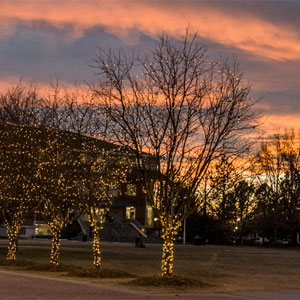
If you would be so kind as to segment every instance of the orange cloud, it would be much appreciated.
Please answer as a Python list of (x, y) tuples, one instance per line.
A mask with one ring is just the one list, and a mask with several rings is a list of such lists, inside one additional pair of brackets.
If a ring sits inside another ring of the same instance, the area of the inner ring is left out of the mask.
[(284, 24), (275, 24), (263, 19), (245, 12), (238, 15), (223, 12), (204, 3), (196, 2), (167, 2), (117, 1), (113, 0), (107, 1), (80, 1), (68, 0), (62, 1), (18, 0), (16, 1), (2, 1), (0, 15), (0, 24), (6, 25), (7, 29), (0, 31), (0, 37), (11, 33), (11, 27), (19, 20), (25, 21), (44, 20), (59, 28), (63, 28), (67, 24), (73, 24), (73, 38), (79, 38), (86, 29), (99, 25), (105, 27), (107, 31), (115, 34), (129, 43), (134, 43), (138, 42), (138, 36), (132, 36), (128, 30), (133, 29), (155, 36), (163, 30), (169, 34), (178, 37), (184, 34), (186, 28), (189, 24), (191, 31), (197, 31), (199, 35), (203, 37), (226, 46), (231, 46), (268, 58), (276, 60), (295, 60), (300, 59), (300, 37), (298, 29)]
[(67, 82), (60, 80), (58, 82), (54, 79), (47, 82), (38, 82), (38, 83), (20, 78), (15, 76), (11, 76), (4, 79), (0, 80), (0, 94), (5, 92), (10, 89), (14, 89), (18, 85), (25, 87), (31, 86), (37, 89), (40, 96), (46, 97), (53, 94), (54, 88), (57, 84), (61, 94), (66, 93), (76, 95), (83, 98), (87, 96), (91, 97), (91, 92), (86, 84), (71, 84)]
[(295, 129), (296, 130), (300, 130), (300, 122), (299, 115), (295, 114), (296, 115), (270, 115), (264, 116), (261, 120), (261, 127), (260, 125), (261, 130), (267, 134), (277, 133), (282, 131), (283, 130), (288, 129), (286, 130), (291, 130)]

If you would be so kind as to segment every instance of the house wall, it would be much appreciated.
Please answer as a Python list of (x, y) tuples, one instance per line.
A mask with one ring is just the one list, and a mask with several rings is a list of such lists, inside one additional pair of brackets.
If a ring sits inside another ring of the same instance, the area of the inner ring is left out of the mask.
[(127, 195), (127, 191), (126, 184), (123, 186), (121, 188), (122, 199), (136, 207), (136, 220), (144, 226), (145, 226), (146, 208), (146, 196), (143, 192), (142, 189), (142, 185), (137, 181), (133, 179), (127, 181), (132, 184), (136, 184), (136, 195), (134, 196)]
[(125, 208), (123, 207), (111, 207), (110, 212), (109, 210), (109, 215), (112, 219), (113, 217), (113, 221), (122, 222), (124, 222), (125, 218)]
[[(35, 227), (33, 226), (22, 226), (21, 228), (19, 237), (22, 238), (33, 238), (34, 236), (35, 231)], [(4, 225), (0, 225), (0, 236), (3, 237), (7, 237), (7, 233)]]

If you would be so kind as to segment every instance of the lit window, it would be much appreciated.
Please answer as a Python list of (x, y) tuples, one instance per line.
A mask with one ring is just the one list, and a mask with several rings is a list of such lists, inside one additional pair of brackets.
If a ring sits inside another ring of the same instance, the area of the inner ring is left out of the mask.
[(132, 207), (126, 207), (126, 219), (135, 219), (136, 210), (135, 207), (131, 206)]
[(149, 227), (153, 226), (153, 210), (150, 204), (147, 204), (146, 207), (146, 226), (151, 226)]
[(127, 184), (127, 189), (126, 194), (129, 196), (136, 196), (136, 191), (137, 187), (136, 189), (136, 184)]
[(95, 211), (97, 215), (104, 215), (105, 211), (104, 209), (100, 208), (96, 208)]
[(51, 231), (49, 226), (46, 224), (36, 224), (35, 230), (35, 234), (38, 235), (45, 236), (47, 235), (51, 235)]

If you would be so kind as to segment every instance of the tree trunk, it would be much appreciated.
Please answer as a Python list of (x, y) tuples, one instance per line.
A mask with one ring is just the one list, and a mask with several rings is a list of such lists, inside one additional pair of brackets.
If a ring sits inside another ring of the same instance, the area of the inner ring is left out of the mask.
[(93, 258), (94, 256), (93, 263), (95, 268), (100, 268), (101, 264), (101, 259), (100, 242), (100, 238), (99, 233), (101, 228), (97, 223), (96, 225), (92, 225), (93, 237)]
[(92, 230), (93, 234), (93, 258), (94, 256), (93, 263), (95, 268), (100, 268), (101, 264), (101, 259), (100, 240), (100, 236), (99, 234), (103, 224), (104, 220), (102, 216), (94, 215), (90, 215), (89, 217)]
[(277, 226), (273, 226), (272, 238), (271, 240), (272, 244), (276, 244), (278, 237), (278, 228)]
[(243, 246), (244, 245), (243, 236), (245, 225), (244, 226), (244, 221), (241, 215), (240, 217), (240, 225), (241, 223), (240, 230), (240, 236), (239, 234), (240, 242), (240, 246)]
[(20, 225), (16, 224), (9, 226), (10, 225), (6, 223), (5, 225), (9, 241), (8, 248), (7, 256), (7, 260), (14, 261), (16, 261), (17, 252), (18, 236), (19, 238)]
[(51, 228), (51, 231), (53, 235), (52, 240), (51, 250), (50, 259), (50, 265), (55, 267), (58, 266), (58, 261), (60, 248), (61, 238), (62, 227), (54, 226), (56, 227)]
[(243, 236), (244, 235), (240, 234), (240, 246), (243, 246), (244, 245)]
[(161, 276), (164, 277), (168, 277), (173, 275), (173, 271), (174, 251), (174, 242), (177, 232), (177, 228), (169, 223), (169, 224), (164, 225), (162, 229), (162, 237), (164, 241), (163, 244), (162, 257), (161, 272)]

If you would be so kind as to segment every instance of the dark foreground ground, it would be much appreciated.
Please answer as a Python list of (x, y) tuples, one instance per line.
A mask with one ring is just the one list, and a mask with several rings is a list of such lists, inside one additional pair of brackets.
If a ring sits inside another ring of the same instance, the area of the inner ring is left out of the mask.
[[(44, 271), (29, 271), (21, 267), (11, 267), (0, 264), (0, 300), (13, 299), (59, 299), (90, 299), (211, 299), (300, 299), (300, 248), (277, 248), (247, 247), (176, 245), (175, 250), (175, 274), (188, 277), (196, 280), (202, 284), (191, 287), (180, 287), (134, 286), (126, 284), (132, 279), (124, 278), (103, 279), (95, 278), (68, 278), (63, 274)], [(153, 245), (147, 244), (145, 249), (135, 248), (133, 244), (108, 243), (101, 243), (103, 267), (116, 269), (128, 272), (136, 276), (148, 276), (160, 273), (161, 245)], [(92, 268), (92, 258), (91, 243), (63, 241), (60, 259), (62, 265), (80, 268)], [(21, 240), (19, 244), (18, 259), (47, 265), (49, 260), (50, 246), (50, 240)], [(0, 240), (0, 260), (5, 261), (7, 240)]]
[(60, 279), (56, 278), (47, 278), (30, 274), (13, 273), (8, 271), (0, 271), (0, 300), (6, 300), (17, 299), (24, 300), (99, 300), (128, 300), (133, 300), (137, 299), (142, 300), (179, 299), (183, 300), (194, 299), (210, 300), (231, 299), (281, 299), (296, 300), (300, 299), (300, 291), (286, 291), (245, 293), (231, 293), (215, 295), (175, 294), (152, 294), (144, 292), (130, 291), (124, 288), (117, 288), (94, 283)]

